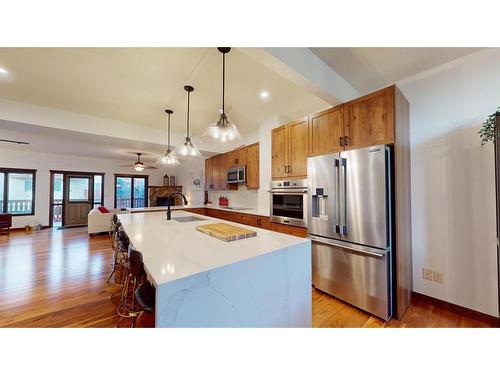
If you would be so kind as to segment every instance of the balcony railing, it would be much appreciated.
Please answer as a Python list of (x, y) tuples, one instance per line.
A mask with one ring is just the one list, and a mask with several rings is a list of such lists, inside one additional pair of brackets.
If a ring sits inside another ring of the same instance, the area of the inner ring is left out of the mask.
[[(13, 214), (30, 214), (32, 211), (32, 200), (10, 200), (8, 201), (7, 202), (7, 212)], [(4, 201), (0, 199), (0, 208), (2, 208), (3, 210)]]
[(143, 198), (134, 198), (132, 203), (132, 199), (128, 198), (117, 198), (116, 203), (116, 207), (119, 208), (132, 208), (130, 207), (140, 208), (145, 206), (145, 199)]

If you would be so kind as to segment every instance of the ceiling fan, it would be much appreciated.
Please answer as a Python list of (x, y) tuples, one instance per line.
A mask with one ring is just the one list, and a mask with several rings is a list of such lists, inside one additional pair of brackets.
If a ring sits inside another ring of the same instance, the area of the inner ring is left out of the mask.
[(142, 153), (136, 153), (137, 157), (137, 161), (133, 164), (122, 165), (120, 166), (133, 167), (135, 171), (140, 172), (144, 170), (145, 169), (158, 169), (157, 167), (153, 166), (147, 166), (141, 161), (141, 157)]

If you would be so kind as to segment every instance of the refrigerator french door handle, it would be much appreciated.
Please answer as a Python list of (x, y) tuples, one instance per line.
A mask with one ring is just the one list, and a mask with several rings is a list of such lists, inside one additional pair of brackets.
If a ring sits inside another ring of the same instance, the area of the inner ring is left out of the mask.
[(339, 160), (339, 175), (341, 178), (339, 176), (339, 199), (340, 203), (338, 208), (340, 213), (339, 217), (340, 235), (347, 235), (346, 216), (346, 177), (347, 159), (341, 157)]
[(341, 232), (341, 228), (339, 224), (340, 222), (340, 215), (339, 206), (340, 202), (339, 193), (339, 178), (340, 172), (339, 174), (340, 161), (339, 159), (335, 159), (334, 170), (334, 202), (335, 208), (334, 206), (335, 216), (334, 229), (336, 233), (340, 234)]

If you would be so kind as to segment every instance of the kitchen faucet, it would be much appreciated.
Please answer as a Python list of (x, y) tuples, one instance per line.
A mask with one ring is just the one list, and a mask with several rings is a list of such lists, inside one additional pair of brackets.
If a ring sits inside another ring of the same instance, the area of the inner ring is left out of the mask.
[(169, 199), (175, 196), (175, 195), (179, 195), (183, 198), (184, 202), (184, 206), (188, 204), (188, 201), (186, 197), (180, 192), (174, 192), (167, 197), (169, 198), (167, 201), (167, 220), (171, 220), (171, 201), (173, 200)]

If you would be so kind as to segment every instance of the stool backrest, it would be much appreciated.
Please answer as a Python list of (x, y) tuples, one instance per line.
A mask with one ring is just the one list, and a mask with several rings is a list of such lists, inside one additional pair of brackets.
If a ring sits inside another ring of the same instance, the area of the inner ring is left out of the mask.
[(128, 238), (125, 232), (121, 226), (117, 232), (118, 236), (118, 240), (119, 246), (122, 251), (128, 251), (129, 243), (130, 243)]
[(144, 274), (143, 261), (142, 253), (138, 251), (133, 249), (129, 249), (128, 255), (129, 259), (129, 268), (130, 274), (131, 274), (136, 277), (140, 277)]

